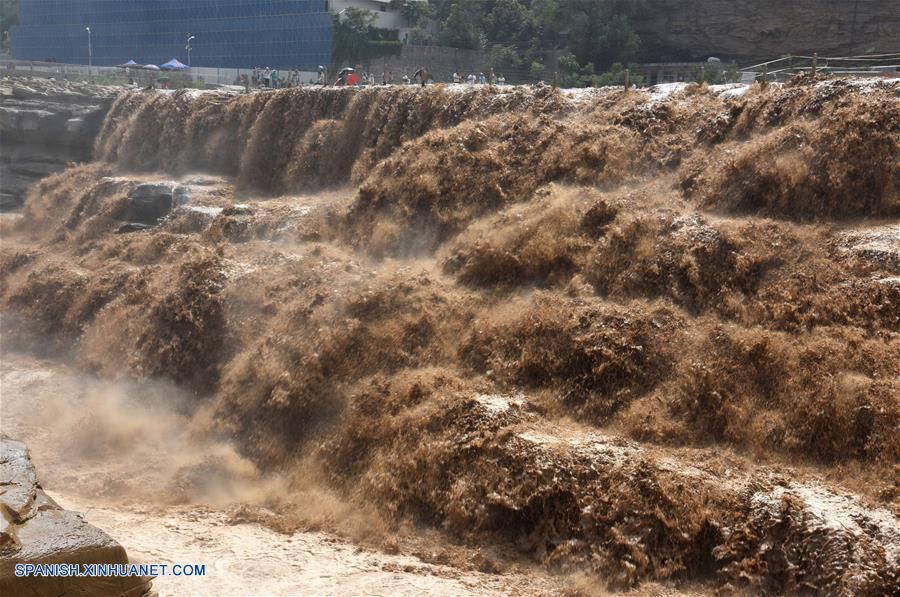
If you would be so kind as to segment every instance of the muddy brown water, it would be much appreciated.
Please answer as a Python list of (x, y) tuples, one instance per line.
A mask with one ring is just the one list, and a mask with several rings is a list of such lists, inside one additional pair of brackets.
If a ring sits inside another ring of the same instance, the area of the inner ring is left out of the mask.
[[(49, 486), (72, 494), (74, 507), (126, 513), (123, 536), (138, 528), (127, 516), (235, 527), (257, 519), (277, 531), (265, 508), (309, 485), (324, 492), (294, 506), (345, 528), (346, 519), (360, 519), (353, 545), (377, 554), (393, 525), (418, 525), (437, 552), (457, 541), (448, 560), (464, 571), (521, 564), (520, 573), (489, 577), (477, 591), (541, 591), (540, 567), (589, 570), (591, 583), (623, 588), (690, 579), (762, 593), (825, 592), (879, 595), (896, 583), (898, 545), (896, 462), (900, 353), (896, 230), (897, 82), (874, 86), (803, 80), (737, 95), (701, 88), (621, 95), (609, 90), (570, 94), (526, 88), (493, 93), (396, 89), (355, 94), (294, 90), (236, 98), (219, 94), (127, 94), (115, 103), (97, 145), (97, 161), (40, 182), (18, 222), (3, 226), (0, 291), (4, 313), (29, 323), (46, 350), (72, 351), (77, 368), (106, 380), (155, 379), (144, 383), (100, 381), (53, 365), (45, 381), (27, 365), (7, 383), (28, 386), (19, 418), (52, 456), (35, 456)], [(119, 235), (137, 188), (168, 188), (187, 201), (150, 231)], [(290, 195), (345, 182), (353, 186), (315, 197)], [(185, 168), (227, 177), (187, 181)], [(190, 537), (219, 535), (185, 523)], [(479, 568), (477, 550), (493, 551)], [(227, 433), (236, 447), (208, 434)], [(423, 557), (430, 567), (446, 559)]]
[[(253, 493), (241, 484), (241, 460), (224, 444), (188, 442), (183, 418), (169, 405), (137, 406), (127, 395), (141, 388), (100, 381), (78, 373), (61, 362), (5, 351), (0, 358), (0, 394), (2, 398), (2, 432), (27, 442), (46, 491), (65, 508), (83, 513), (86, 520), (110, 534), (126, 548), (132, 560), (151, 563), (205, 563), (206, 577), (158, 577), (153, 584), (160, 595), (286, 595), (309, 594), (379, 595), (522, 595), (556, 593), (562, 584), (543, 577), (524, 574), (493, 575), (427, 563), (418, 558), (362, 548), (334, 534), (319, 531), (279, 532), (254, 522), (242, 522), (233, 515), (240, 499)], [(217, 471), (218, 483), (204, 485), (199, 499), (180, 504), (167, 503), (165, 490), (184, 469), (201, 468), (209, 454), (228, 455), (234, 459), (230, 469)], [(170, 388), (154, 388), (156, 392), (175, 391)]]

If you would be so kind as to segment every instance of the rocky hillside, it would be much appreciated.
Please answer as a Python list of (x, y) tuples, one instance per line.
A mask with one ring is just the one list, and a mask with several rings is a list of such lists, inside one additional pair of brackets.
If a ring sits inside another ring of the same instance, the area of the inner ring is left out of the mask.
[(635, 24), (643, 44), (643, 58), (648, 61), (695, 60), (713, 56), (745, 63), (784, 55), (817, 52), (821, 55), (843, 56), (852, 54), (892, 52), (900, 51), (900, 3), (886, 0), (807, 0), (788, 2), (781, 0), (647, 0), (644, 19)]

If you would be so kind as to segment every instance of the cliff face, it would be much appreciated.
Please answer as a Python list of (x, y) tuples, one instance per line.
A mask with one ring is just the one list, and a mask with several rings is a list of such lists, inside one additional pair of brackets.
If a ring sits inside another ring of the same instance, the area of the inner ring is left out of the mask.
[(768, 59), (782, 55), (817, 52), (821, 55), (843, 55), (900, 51), (900, 3), (889, 0), (647, 0), (645, 15), (635, 26), (642, 40), (643, 60), (650, 61), (697, 60), (713, 56), (742, 63)]
[(64, 169), (73, 161), (90, 160), (93, 143), (113, 96), (120, 90), (112, 87), (60, 80), (33, 78), (6, 78), (0, 86), (0, 132), (3, 150), (0, 154), (0, 211), (20, 207), (28, 187), (45, 176)]

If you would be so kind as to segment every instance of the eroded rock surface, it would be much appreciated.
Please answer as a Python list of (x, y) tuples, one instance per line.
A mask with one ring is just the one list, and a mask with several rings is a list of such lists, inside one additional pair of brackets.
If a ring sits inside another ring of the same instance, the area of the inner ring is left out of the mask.
[(151, 579), (134, 577), (63, 577), (43, 576), (15, 577), (15, 566), (20, 563), (37, 564), (127, 564), (128, 558), (125, 549), (103, 531), (90, 525), (77, 513), (63, 510), (42, 489), (29, 453), (24, 443), (3, 436), (0, 440), (0, 551), (0, 594), (8, 597), (54, 595), (119, 595), (135, 597), (148, 593)]
[(119, 88), (59, 80), (23, 77), (6, 77), (0, 83), (0, 132), (3, 148), (0, 154), (0, 210), (15, 209), (24, 202), (25, 193), (31, 184), (52, 173), (62, 170), (74, 161), (85, 161), (90, 158), (94, 140), (99, 132), (108, 107)]
[(890, 272), (900, 274), (900, 223), (863, 229), (851, 229), (838, 236), (837, 243), (839, 251), (853, 256), (860, 260), (876, 267), (880, 267)]

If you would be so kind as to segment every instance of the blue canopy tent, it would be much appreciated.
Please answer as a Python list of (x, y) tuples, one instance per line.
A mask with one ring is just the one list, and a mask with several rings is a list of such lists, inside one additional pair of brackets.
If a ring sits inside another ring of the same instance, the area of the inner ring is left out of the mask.
[(140, 65), (132, 59), (130, 60), (129, 60), (125, 63), (118, 65), (116, 65), (120, 68), (140, 67)]
[(179, 61), (175, 58), (159, 66), (163, 70), (169, 70), (178, 71), (187, 70), (189, 67)]

